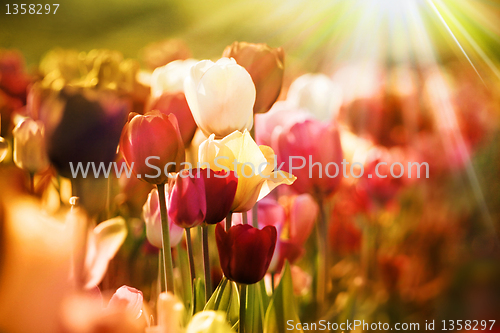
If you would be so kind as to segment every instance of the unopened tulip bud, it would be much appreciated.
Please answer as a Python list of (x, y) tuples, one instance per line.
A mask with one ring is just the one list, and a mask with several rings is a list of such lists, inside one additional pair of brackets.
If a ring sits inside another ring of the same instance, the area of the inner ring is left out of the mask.
[[(160, 211), (158, 191), (157, 189), (153, 189), (149, 194), (146, 202), (143, 207), (143, 217), (146, 224), (146, 237), (151, 244), (158, 248), (162, 248), (162, 229)], [(180, 241), (183, 235), (183, 229), (175, 224), (172, 220), (169, 221), (170, 243), (171, 247), (175, 247)], [(167, 192), (167, 187), (165, 187), (165, 192)]]
[(256, 101), (253, 109), (255, 113), (264, 113), (268, 111), (277, 99), (281, 91), (284, 68), (284, 52), (282, 48), (272, 48), (265, 44), (258, 44), (243, 42), (235, 42), (230, 46), (226, 47), (223, 53), (224, 57), (235, 59), (237, 63), (245, 68), (251, 76), (256, 88)]
[(49, 167), (49, 163), (45, 147), (44, 126), (42, 122), (27, 118), (26, 118), (17, 125), (13, 131), (14, 141), (14, 156), (13, 154), (14, 163), (20, 168), (34, 174), (35, 173), (43, 171)]
[(177, 123), (176, 117), (172, 114), (168, 116), (156, 110), (143, 115), (133, 114), (129, 115), (129, 120), (123, 129), (120, 141), (120, 149), (127, 164), (137, 176), (146, 181), (153, 184), (162, 184), (166, 182), (168, 178), (168, 173), (178, 171), (182, 168), (180, 164), (184, 161), (184, 147)]
[(168, 213), (169, 219), (173, 220), (175, 224), (183, 228), (189, 228), (194, 227), (200, 224), (204, 221), (206, 213), (206, 209), (205, 188), (204, 179), (200, 174), (199, 178), (195, 171), (185, 169), (179, 172), (171, 189), (168, 198)]
[(255, 86), (249, 73), (233, 59), (221, 58), (215, 63), (209, 60), (202, 61), (191, 68), (191, 72), (184, 84), (184, 89), (187, 101), (197, 125), (207, 137), (214, 133), (219, 139), (237, 130), (241, 131), (251, 129), (253, 125), (253, 109), (256, 95)]
[(184, 314), (184, 305), (176, 296), (169, 292), (164, 292), (159, 295), (158, 300), (157, 306), (158, 316), (158, 326), (162, 328), (158, 332), (167, 333), (179, 333), (183, 332), (182, 327), (182, 322)]
[(234, 333), (226, 319), (226, 314), (221, 311), (214, 311), (208, 310), (197, 313), (192, 319), (187, 328), (186, 333)]
[(221, 267), (225, 275), (229, 280), (244, 284), (253, 284), (259, 282), (264, 276), (271, 262), (275, 248), (277, 239), (277, 229), (273, 226), (267, 226), (260, 230), (247, 224), (237, 225), (233, 226), (226, 232), (221, 224), (217, 224), (215, 233)]

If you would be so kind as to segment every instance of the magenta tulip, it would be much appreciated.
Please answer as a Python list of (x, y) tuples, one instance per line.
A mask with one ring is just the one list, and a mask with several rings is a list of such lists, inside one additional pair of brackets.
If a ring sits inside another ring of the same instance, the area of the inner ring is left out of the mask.
[(174, 183), (170, 187), (168, 199), (168, 217), (175, 222), (174, 223), (183, 228), (191, 228), (197, 226), (203, 222), (205, 218), (207, 208), (205, 196), (205, 188), (204, 179), (200, 174), (199, 176), (191, 170), (185, 169), (178, 173)]

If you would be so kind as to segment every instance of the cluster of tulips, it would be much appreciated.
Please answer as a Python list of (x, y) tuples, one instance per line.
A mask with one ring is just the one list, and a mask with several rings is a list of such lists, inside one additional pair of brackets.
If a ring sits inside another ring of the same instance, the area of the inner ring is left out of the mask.
[[(471, 153), (492, 133), (486, 120), (467, 111), (454, 113), (459, 125), (445, 127), (438, 116), (441, 105), (459, 105), (460, 93), (455, 101), (440, 70), (429, 70), (422, 85), (411, 70), (395, 70), (387, 77), (368, 67), (363, 72), (364, 91), (349, 94), (339, 82), (359, 74), (359, 68), (346, 66), (332, 77), (322, 74), (304, 74), (289, 84), (284, 71), (284, 50), (261, 44), (237, 42), (227, 47), (218, 61), (192, 59), (181, 42), (152, 45), (167, 55), (143, 71), (135, 60), (125, 59), (117, 52), (97, 49), (86, 53), (60, 49), (49, 52), (34, 73), (27, 73), (21, 55), (13, 51), (0, 51), (0, 107), (4, 137), (0, 137), (0, 313), (0, 331), (13, 332), (286, 332), (287, 322), (378, 318), (384, 306), (399, 299), (425, 306), (444, 286), (443, 272), (414, 275), (424, 260), (436, 260), (431, 252), (407, 252), (402, 239), (410, 234), (433, 234), (438, 252), (461, 243), (456, 236), (443, 243), (440, 239), (450, 221), (435, 223), (436, 216), (458, 215), (447, 210), (446, 194), (430, 191), (469, 166)], [(365, 174), (388, 173), (391, 162), (427, 162), (435, 179), (412, 179), (390, 175), (386, 178), (326, 176), (324, 166), (334, 163), (339, 166), (345, 161), (363, 164)], [(418, 196), (418, 201), (433, 200), (433, 217), (399, 205), (406, 192)], [(490, 98), (477, 100), (482, 113), (490, 114)], [(132, 174), (108, 172), (122, 163)], [(292, 161), (299, 156), (305, 160), (301, 168), (293, 168)], [(91, 172), (74, 174), (78, 163)], [(401, 218), (422, 223), (402, 225)], [(449, 94), (437, 95), (432, 92), (444, 89)]]

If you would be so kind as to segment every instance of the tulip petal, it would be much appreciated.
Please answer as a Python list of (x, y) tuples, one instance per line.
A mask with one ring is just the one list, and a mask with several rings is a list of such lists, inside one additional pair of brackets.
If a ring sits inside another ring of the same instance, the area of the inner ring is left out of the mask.
[(117, 311), (124, 310), (128, 311), (133, 318), (139, 318), (141, 314), (141, 310), (143, 303), (143, 295), (141, 291), (131, 287), (124, 285), (117, 290), (113, 295), (108, 304), (107, 310), (108, 309)]
[(92, 287), (100, 283), (106, 272), (109, 262), (115, 255), (127, 236), (127, 230), (125, 221), (122, 217), (117, 217), (101, 223), (89, 234), (89, 247), (93, 247), (87, 250), (94, 254), (87, 254), (86, 263), (85, 262), (87, 277), (85, 287), (88, 288)]

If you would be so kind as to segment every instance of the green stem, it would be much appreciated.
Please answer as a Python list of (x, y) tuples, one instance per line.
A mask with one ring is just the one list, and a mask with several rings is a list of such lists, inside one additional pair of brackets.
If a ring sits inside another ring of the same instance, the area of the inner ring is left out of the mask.
[(226, 218), (226, 228), (225, 226), (226, 232), (228, 232), (232, 224), (232, 214), (234, 213), (230, 212), (229, 212)]
[(274, 294), (275, 288), (275, 274), (273, 271), (271, 274), (271, 286), (272, 294)]
[(174, 293), (174, 285), (173, 268), (172, 255), (170, 245), (169, 225), (168, 221), (166, 204), (165, 191), (165, 184), (158, 184), (157, 187), (159, 196), (160, 210), (162, 229), (162, 250), (164, 267), (166, 290), (169, 292)]
[(319, 217), (317, 225), (318, 253), (318, 277), (317, 284), (316, 297), (318, 308), (318, 313), (320, 313), (323, 305), (325, 301), (325, 297), (327, 290), (328, 262), (327, 239), (327, 223), (324, 208), (323, 200), (321, 198), (317, 200), (319, 208)]
[(185, 228), (186, 236), (186, 240), (188, 255), (188, 257), (190, 272), (191, 285), (193, 290), (193, 295), (194, 293), (194, 281), (196, 277), (195, 272), (194, 258), (193, 251), (191, 235), (190, 230), (189, 228)]
[(247, 294), (247, 285), (245, 284), (240, 284), (240, 307), (239, 328), (239, 333), (245, 333), (246, 315)]
[(164, 274), (163, 254), (163, 253), (162, 251), (158, 253), (158, 279), (157, 284), (158, 290), (158, 294), (160, 294), (162, 290), (165, 290), (165, 282), (163, 278)]
[(256, 202), (252, 209), (252, 226), (256, 228), (258, 228), (258, 202)]
[(212, 293), (211, 278), (210, 257), (209, 257), (208, 234), (208, 226), (203, 224), (202, 229), (202, 249), (204, 269), (205, 285), (205, 305), (208, 301)]

